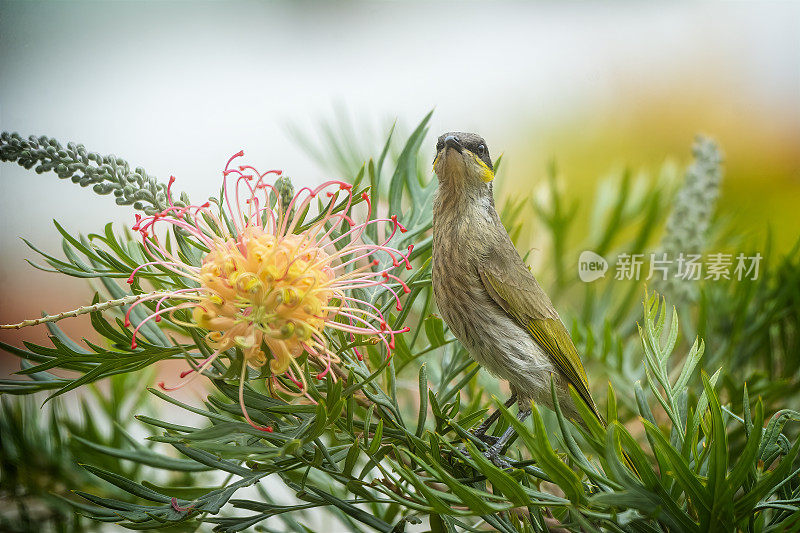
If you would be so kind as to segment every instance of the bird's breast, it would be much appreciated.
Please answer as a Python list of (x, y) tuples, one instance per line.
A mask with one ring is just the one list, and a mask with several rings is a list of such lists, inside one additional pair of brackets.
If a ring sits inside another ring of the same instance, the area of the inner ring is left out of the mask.
[(547, 386), (549, 373), (552, 369), (552, 363), (531, 336), (493, 300), (483, 285), (478, 268), (486, 256), (480, 246), (486, 242), (474, 242), (467, 223), (457, 218), (440, 217), (434, 221), (432, 280), (435, 300), (440, 313), (454, 335), (464, 346), (473, 358), (492, 373), (511, 382), (523, 397), (535, 397)]

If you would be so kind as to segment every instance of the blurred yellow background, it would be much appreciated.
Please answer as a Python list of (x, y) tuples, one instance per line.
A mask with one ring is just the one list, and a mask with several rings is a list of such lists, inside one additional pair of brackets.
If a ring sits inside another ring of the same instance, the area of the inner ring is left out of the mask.
[(715, 139), (723, 150), (724, 174), (717, 214), (729, 220), (733, 231), (758, 248), (762, 248), (771, 232), (774, 253), (790, 250), (800, 236), (800, 123), (798, 116), (800, 93), (795, 101), (772, 102), (763, 107), (740, 101), (726, 90), (724, 80), (718, 78), (703, 86), (691, 87), (692, 74), (687, 73), (685, 78), (673, 80), (673, 85), (639, 90), (632, 88), (597, 107), (593, 113), (577, 113), (541, 134), (539, 143), (531, 147), (505, 192), (511, 194), (523, 191), (532, 176), (542, 176), (549, 161), (556, 160), (562, 186), (583, 205), (590, 205), (598, 179), (607, 174), (621, 173), (625, 169), (655, 178), (664, 164), (674, 164), (681, 175), (691, 158), (691, 142), (695, 134), (702, 133)]

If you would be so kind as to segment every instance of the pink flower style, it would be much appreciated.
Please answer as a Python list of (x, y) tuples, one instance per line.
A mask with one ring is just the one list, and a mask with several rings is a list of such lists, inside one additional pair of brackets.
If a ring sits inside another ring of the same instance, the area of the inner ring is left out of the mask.
[[(397, 232), (406, 232), (395, 216), (370, 220), (372, 206), (366, 193), (361, 195), (369, 208), (364, 222), (356, 222), (350, 215), (353, 199), (352, 185), (330, 180), (315, 188), (302, 188), (283, 211), (280, 192), (265, 179), (270, 175), (281, 176), (279, 169), (261, 173), (249, 165), (232, 166), (234, 160), (243, 155), (241, 151), (229, 160), (223, 173), (223, 195), (225, 208), (211, 204), (176, 206), (171, 197), (172, 177), (167, 191), (168, 209), (151, 216), (138, 216), (133, 229), (140, 233), (145, 250), (153, 261), (138, 266), (127, 280), (130, 284), (141, 269), (157, 265), (195, 282), (198, 286), (147, 295), (134, 303), (126, 313), (126, 326), (132, 309), (146, 300), (158, 300), (154, 311), (133, 331), (133, 349), (141, 326), (168, 313), (171, 319), (186, 326), (207, 329), (205, 339), (214, 352), (197, 366), (180, 374), (181, 381), (170, 386), (159, 384), (165, 390), (175, 390), (209, 369), (216, 358), (230, 348), (240, 347), (245, 359), (239, 385), (239, 400), (245, 418), (252, 426), (270, 432), (272, 428), (255, 424), (247, 414), (243, 400), (243, 386), (248, 365), (258, 369), (268, 362), (273, 386), (280, 386), (277, 376), (283, 374), (303, 392), (307, 389), (304, 374), (295, 359), (305, 351), (321, 370), (315, 377), (324, 379), (341, 359), (330, 348), (323, 331), (327, 328), (347, 332), (354, 342), (355, 335), (370, 336), (387, 347), (387, 358), (393, 352), (395, 335), (409, 329), (391, 329), (378, 306), (351, 296), (351, 289), (378, 287), (387, 290), (395, 301), (397, 310), (402, 310), (398, 291), (409, 292), (407, 285), (391, 272), (399, 265), (411, 269), (409, 258), (413, 245), (403, 252), (388, 245)], [(175, 252), (167, 249), (157, 235), (157, 226), (163, 223), (184, 231), (206, 251), (200, 266), (188, 264)], [(369, 224), (391, 224), (382, 243), (374, 245), (362, 239)], [(181, 309), (192, 309), (192, 322), (179, 322), (172, 314)], [(307, 215), (315, 199), (328, 201), (317, 217)], [(377, 270), (379, 253), (389, 258), (388, 267)], [(314, 219), (313, 223), (300, 227), (306, 217)], [(333, 233), (343, 225), (343, 234)], [(360, 361), (363, 354), (353, 348)]]

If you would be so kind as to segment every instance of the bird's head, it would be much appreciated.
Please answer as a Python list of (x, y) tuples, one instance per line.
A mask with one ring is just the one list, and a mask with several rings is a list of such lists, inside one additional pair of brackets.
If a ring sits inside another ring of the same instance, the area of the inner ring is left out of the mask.
[(436, 148), (437, 153), (434, 161), (433, 168), (438, 177), (441, 184), (446, 184), (460, 189), (483, 188), (494, 179), (493, 166), (485, 140), (475, 133), (449, 132), (439, 136)]

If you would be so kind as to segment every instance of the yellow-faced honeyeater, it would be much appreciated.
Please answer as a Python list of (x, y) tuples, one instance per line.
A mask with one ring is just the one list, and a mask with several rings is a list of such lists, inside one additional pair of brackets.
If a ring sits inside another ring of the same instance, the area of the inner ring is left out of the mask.
[[(603, 421), (589, 392), (586, 374), (571, 337), (551, 302), (516, 250), (495, 209), (492, 184), (494, 173), (492, 161), (484, 139), (473, 133), (450, 132), (439, 136), (433, 168), (440, 182), (433, 209), (433, 287), (436, 303), (444, 321), (473, 358), (492, 374), (509, 382), (512, 395), (506, 406), (518, 401), (520, 421), (529, 416), (531, 400), (552, 407), (551, 377), (556, 386), (560, 406), (567, 417), (579, 419), (569, 391), (571, 385), (600, 421)], [(490, 446), (486, 454), (495, 461), (514, 432), (510, 428), (499, 440), (486, 435), (486, 431), (499, 415), (497, 411), (472, 433)]]

